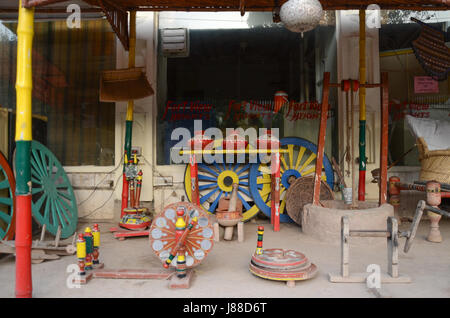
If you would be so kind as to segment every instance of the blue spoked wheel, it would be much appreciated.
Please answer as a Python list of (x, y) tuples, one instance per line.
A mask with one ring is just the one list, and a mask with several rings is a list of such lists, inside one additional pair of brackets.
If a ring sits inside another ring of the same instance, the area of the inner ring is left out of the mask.
[[(288, 181), (291, 176), (298, 178), (310, 175), (314, 175), (317, 153), (317, 146), (314, 144), (304, 139), (296, 137), (287, 137), (280, 140), (281, 149), (286, 149), (287, 153), (280, 153), (280, 173), (281, 177), (280, 196), (280, 222), (293, 222), (286, 212), (285, 206), (286, 206), (285, 198), (286, 192), (290, 185)], [(259, 208), (266, 216), (271, 217), (270, 185), (271, 181), (270, 168), (270, 163), (267, 164), (253, 164), (250, 170), (250, 190), (253, 200)], [(334, 180), (334, 173), (330, 161), (325, 154), (323, 159), (322, 180), (326, 181), (329, 186), (333, 188)]]
[(67, 238), (74, 234), (77, 226), (78, 218), (78, 212), (75, 195), (69, 180), (61, 164), (52, 152), (43, 145), (36, 141), (32, 141), (31, 148), (31, 169), (32, 191), (32, 213), (35, 220), (41, 225), (46, 225), (46, 229), (49, 233), (56, 235), (59, 225), (61, 228), (61, 238)]
[[(198, 174), (200, 201), (200, 204), (208, 213), (215, 214), (220, 199), (231, 194), (233, 182), (238, 184), (238, 197), (243, 205), (243, 221), (248, 220), (257, 215), (259, 209), (252, 199), (250, 192), (249, 178), (251, 166), (250, 164), (222, 163), (212, 163), (214, 164), (198, 163)], [(189, 201), (192, 201), (192, 195), (190, 173), (190, 165), (187, 165), (185, 172), (185, 191)]]

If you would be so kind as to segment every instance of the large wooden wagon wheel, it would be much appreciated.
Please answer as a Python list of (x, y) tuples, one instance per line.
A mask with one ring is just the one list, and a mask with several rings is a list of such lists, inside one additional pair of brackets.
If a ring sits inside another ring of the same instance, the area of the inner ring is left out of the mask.
[(41, 226), (45, 225), (48, 232), (56, 236), (59, 227), (61, 227), (61, 238), (66, 238), (71, 236), (75, 232), (78, 220), (78, 213), (75, 195), (69, 180), (62, 166), (58, 160), (50, 150), (40, 143), (36, 141), (32, 141), (31, 148), (31, 169), (32, 191), (32, 213), (34, 218)]
[[(243, 220), (246, 221), (257, 215), (259, 208), (254, 202), (250, 190), (250, 172), (251, 164), (225, 163), (225, 154), (221, 163), (215, 163), (211, 164), (203, 163), (198, 164), (198, 175), (200, 203), (203, 209), (212, 214), (215, 214), (220, 199), (231, 194), (233, 182), (238, 184), (238, 197), (241, 201), (243, 206)], [(185, 191), (189, 201), (192, 201), (192, 196), (190, 172), (190, 164), (188, 164), (185, 170), (185, 177), (184, 181)], [(216, 149), (222, 149), (220, 147)]]
[(0, 239), (5, 239), (9, 240), (13, 239), (15, 231), (15, 180), (14, 175), (4, 155), (0, 151)]
[[(296, 137), (287, 137), (280, 140), (280, 148), (288, 150), (286, 153), (280, 153), (280, 174), (281, 178), (280, 195), (280, 222), (292, 222), (292, 220), (286, 212), (286, 191), (290, 186), (290, 180), (292, 176), (297, 179), (314, 174), (317, 154), (317, 146), (314, 144), (304, 139)], [(271, 205), (270, 194), (271, 172), (270, 163), (266, 164), (256, 164), (251, 166), (249, 179), (251, 195), (256, 204), (263, 213), (269, 217), (271, 216)], [(334, 173), (330, 162), (325, 154), (323, 161), (322, 180), (326, 181), (329, 186), (333, 189), (334, 177)]]
[[(188, 202), (178, 202), (168, 206), (160, 213), (155, 217), (150, 229), (149, 234), (150, 245), (152, 249), (164, 265), (168, 258), (171, 250), (176, 244), (175, 224), (177, 219), (176, 211), (181, 207), (185, 209), (184, 218), (185, 223), (189, 224), (192, 218), (196, 216), (199, 219), (197, 223), (187, 236), (185, 243), (185, 251), (186, 266), (190, 268), (200, 264), (211, 250), (213, 246), (213, 225), (207, 213), (200, 207)], [(171, 263), (172, 266), (176, 266), (177, 262), (176, 256)]]

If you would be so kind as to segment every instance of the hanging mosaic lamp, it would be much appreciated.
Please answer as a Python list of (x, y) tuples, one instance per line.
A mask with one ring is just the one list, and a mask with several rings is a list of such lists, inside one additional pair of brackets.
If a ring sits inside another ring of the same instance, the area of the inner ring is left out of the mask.
[(280, 16), (281, 20), (284, 24), (287, 29), (293, 32), (302, 33), (309, 31), (315, 28), (319, 23), (323, 15), (323, 9), (321, 3), (317, 0), (289, 0), (282, 5), (280, 11)]

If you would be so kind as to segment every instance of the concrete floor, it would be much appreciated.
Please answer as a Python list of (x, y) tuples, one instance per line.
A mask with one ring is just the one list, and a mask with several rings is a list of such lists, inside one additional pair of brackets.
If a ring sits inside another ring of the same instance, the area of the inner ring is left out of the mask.
[[(168, 289), (166, 280), (139, 280), (95, 279), (80, 288), (69, 289), (65, 284), (70, 274), (66, 272), (67, 265), (77, 263), (76, 256), (64, 256), (60, 259), (32, 265), (33, 283), (33, 297), (130, 297), (195, 298), (199, 297), (228, 298), (244, 297), (253, 298), (293, 298), (316, 297), (324, 298), (347, 297), (371, 298), (380, 296), (370, 291), (365, 284), (337, 284), (328, 282), (328, 273), (339, 271), (340, 253), (339, 241), (334, 245), (323, 243), (304, 235), (296, 224), (282, 224), (280, 232), (275, 233), (267, 220), (245, 223), (245, 240), (242, 244), (236, 241), (216, 243), (209, 255), (196, 269), (196, 275), (189, 290), (172, 290)], [(379, 292), (382, 297), (450, 297), (450, 220), (441, 220), (442, 243), (429, 243), (425, 239), (429, 226), (429, 221), (423, 220), (411, 250), (407, 255), (403, 253), (404, 238), (400, 239), (401, 250), (399, 256), (400, 274), (409, 275), (414, 281), (410, 284), (383, 284)], [(320, 269), (318, 275), (310, 280), (298, 282), (294, 288), (287, 287), (285, 283), (262, 279), (252, 275), (247, 268), (256, 244), (256, 226), (265, 224), (264, 247), (269, 248), (279, 247), (301, 251)], [(119, 242), (107, 231), (114, 223), (99, 223), (102, 235), (101, 258), (107, 268), (159, 269), (163, 267), (151, 250), (147, 238), (134, 238)], [(382, 271), (386, 271), (387, 253), (385, 239), (369, 247), (351, 241), (350, 254), (350, 272), (364, 272), (368, 264), (380, 264)], [(14, 256), (10, 255), (0, 259), (0, 297), (14, 297), (15, 281), (15, 267)], [(404, 230), (411, 224), (404, 222), (399, 229)], [(86, 224), (80, 224), (78, 228), (83, 229)]]

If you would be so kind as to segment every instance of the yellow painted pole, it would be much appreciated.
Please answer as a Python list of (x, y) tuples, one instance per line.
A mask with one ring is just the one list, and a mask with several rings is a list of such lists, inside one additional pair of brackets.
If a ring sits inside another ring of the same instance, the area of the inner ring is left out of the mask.
[[(359, 10), (360, 28), (359, 51), (359, 78), (360, 84), (366, 84), (366, 40), (365, 23), (366, 17), (365, 10)], [(360, 111), (360, 115), (359, 113), (360, 120), (366, 120), (366, 106), (365, 102), (366, 92), (366, 87), (360, 87), (359, 97)]]
[(17, 51), (17, 67), (16, 90), (16, 96), (17, 100), (16, 109), (16, 133), (15, 140), (21, 140), (32, 141), (32, 129), (31, 125), (32, 119), (32, 95), (32, 47), (34, 32), (34, 9), (29, 9), (23, 8), (20, 0), (19, 17), (19, 22), (17, 32), (18, 36)]
[[(360, 124), (359, 135), (359, 175), (358, 198), (359, 201), (365, 201), (365, 187), (366, 165), (366, 94), (366, 87), (360, 87), (359, 94), (359, 103), (360, 107), (359, 112), (359, 120)], [(365, 31), (366, 23), (366, 15), (365, 10), (359, 10), (359, 19), (360, 25), (359, 32), (360, 36), (359, 43), (359, 78), (360, 84), (366, 84), (366, 29)]]
[(32, 118), (32, 48), (34, 32), (34, 9), (29, 9), (22, 7), (22, 1), (19, 1), (19, 14), (17, 34), (18, 35), (17, 44), (16, 104), (16, 132), (15, 136), (16, 144), (16, 156), (15, 160), (16, 168), (16, 234), (15, 238), (16, 256), (16, 286), (15, 293), (17, 298), (30, 298), (32, 294), (31, 248), (32, 238), (31, 185), (31, 164)]
[[(135, 61), (136, 39), (136, 11), (131, 11), (130, 14), (130, 27), (129, 46), (128, 65), (129, 69), (135, 67)], [(134, 102), (135, 101), (131, 100), (129, 102), (128, 100), (127, 115), (126, 120), (129, 121), (133, 121)], [(128, 154), (131, 155), (131, 153)]]
[[(124, 146), (124, 152), (125, 158), (132, 158), (131, 150), (132, 146), (132, 128), (133, 122), (134, 100), (128, 101), (126, 117), (126, 126)], [(131, 68), (135, 67), (135, 58), (136, 36), (136, 11), (130, 11), (130, 20), (129, 53), (128, 67)], [(125, 173), (125, 163), (123, 169), (123, 183), (122, 194), (121, 217), (125, 216), (124, 215), (124, 209), (128, 207), (128, 198), (129, 184), (126, 178)]]

